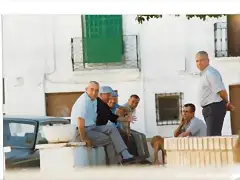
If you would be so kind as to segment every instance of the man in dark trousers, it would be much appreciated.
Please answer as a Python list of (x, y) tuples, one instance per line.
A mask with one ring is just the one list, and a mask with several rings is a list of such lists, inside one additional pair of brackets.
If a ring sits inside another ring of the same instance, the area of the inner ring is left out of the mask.
[[(97, 99), (97, 116), (96, 125), (99, 126), (106, 125), (113, 126), (118, 122), (125, 121), (123, 122), (129, 121), (133, 121), (132, 117), (131, 116), (127, 117), (120, 117), (112, 112), (110, 108), (107, 104), (112, 95), (113, 90), (112, 89), (111, 87), (107, 86), (101, 86), (99, 90), (99, 96)], [(125, 143), (126, 143), (126, 139), (121, 132), (122, 131), (119, 131)], [(133, 155), (133, 156), (137, 156), (132, 152), (132, 150), (128, 148), (129, 153)], [(136, 159), (133, 159), (130, 163), (135, 162)], [(127, 144), (126, 144), (127, 146), (129, 145)]]
[(207, 52), (203, 51), (199, 51), (196, 55), (196, 63), (197, 67), (201, 72), (199, 93), (200, 103), (203, 109), (202, 108), (202, 113), (207, 126), (207, 136), (221, 136), (223, 124), (227, 109), (228, 110), (233, 111), (235, 108), (230, 102), (228, 99), (228, 95), (223, 82), (221, 75), (218, 70), (217, 70), (209, 65), (209, 60)]
[[(111, 87), (107, 86), (104, 86), (100, 88), (99, 92), (99, 96), (97, 99), (97, 120), (96, 124), (99, 126), (108, 124), (113, 125), (112, 122), (113, 123), (130, 121), (131, 122), (135, 121), (134, 117), (129, 115), (130, 116), (123, 117), (125, 116), (121, 117), (113, 113), (107, 103), (111, 97), (113, 91)], [(134, 138), (131, 136), (130, 137), (126, 136), (127, 134), (119, 129), (119, 131), (128, 148), (128, 151), (133, 155), (138, 158), (134, 159), (136, 160), (135, 163), (145, 163), (149, 164), (149, 162), (144, 160), (146, 159), (139, 156), (137, 152), (137, 146), (136, 146)], [(110, 120), (112, 123), (109, 123)]]

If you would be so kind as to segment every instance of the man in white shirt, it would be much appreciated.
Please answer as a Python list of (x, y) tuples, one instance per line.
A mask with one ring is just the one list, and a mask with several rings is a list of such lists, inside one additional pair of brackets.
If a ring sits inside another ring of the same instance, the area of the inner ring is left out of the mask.
[(207, 52), (203, 51), (199, 51), (196, 55), (196, 63), (197, 67), (201, 72), (200, 84), (199, 93), (200, 103), (203, 109), (202, 108), (202, 113), (206, 122), (207, 128), (207, 135), (210, 136), (221, 136), (221, 133), (225, 116), (226, 114), (226, 110), (228, 110), (233, 111), (235, 108), (230, 102), (228, 99), (228, 95), (226, 90), (221, 76), (219, 72), (214, 68), (209, 65), (209, 60)]
[(96, 146), (105, 146), (108, 157), (109, 164), (117, 164), (123, 162), (128, 162), (134, 160), (133, 156), (129, 153), (125, 144), (116, 127), (109, 125), (96, 126), (97, 112), (97, 98), (99, 90), (99, 84), (95, 81), (91, 81), (86, 88), (86, 92), (79, 97), (75, 103), (72, 108), (71, 117), (71, 124), (75, 124), (77, 129), (76, 134), (76, 141), (80, 141), (85, 142), (89, 146), (93, 145)]

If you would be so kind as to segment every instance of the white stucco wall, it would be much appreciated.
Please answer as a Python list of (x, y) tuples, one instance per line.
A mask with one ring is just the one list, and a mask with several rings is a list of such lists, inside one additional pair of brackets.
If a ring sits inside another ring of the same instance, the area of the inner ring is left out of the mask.
[[(204, 21), (197, 19), (188, 20), (183, 17), (177, 17), (165, 16), (161, 19), (153, 20), (140, 25), (135, 20), (135, 15), (124, 15), (123, 20), (123, 26), (124, 34), (128, 35), (135, 34), (139, 35), (139, 45), (142, 64), (142, 71), (140, 72), (136, 69), (106, 70), (83, 71), (75, 72), (72, 71), (70, 42), (71, 37), (81, 37), (81, 15), (6, 15), (3, 19), (3, 46), (4, 74), (6, 86), (6, 104), (4, 109), (7, 114), (20, 114), (41, 115), (45, 115), (45, 93), (54, 92), (62, 92), (83, 91), (86, 85), (89, 80), (97, 80), (103, 85), (109, 85), (118, 90), (120, 96), (119, 99), (120, 104), (126, 102), (129, 96), (134, 93), (139, 94), (141, 101), (137, 111), (138, 121), (133, 126), (133, 128), (145, 132), (149, 137), (158, 134), (165, 136), (171, 136), (173, 131), (174, 126), (156, 126), (155, 97), (155, 93), (176, 92), (184, 92), (184, 97), (183, 102), (191, 102), (197, 105), (197, 116), (201, 117), (201, 109), (198, 104), (197, 89), (199, 76), (192, 74), (196, 72), (194, 56), (197, 51), (204, 50), (208, 52), (211, 58), (211, 62), (222, 74), (226, 87), (230, 84), (235, 83), (240, 81), (240, 60), (222, 59), (214, 58), (214, 37), (213, 24), (218, 21), (225, 21), (225, 18), (219, 19), (211, 19)], [(223, 133), (230, 134), (229, 123), (230, 117), (228, 113), (225, 121)]]

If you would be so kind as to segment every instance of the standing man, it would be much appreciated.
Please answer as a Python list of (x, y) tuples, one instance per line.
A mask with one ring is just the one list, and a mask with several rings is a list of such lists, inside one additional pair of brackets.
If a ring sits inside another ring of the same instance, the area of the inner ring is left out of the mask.
[(110, 125), (96, 126), (97, 114), (97, 98), (99, 90), (99, 84), (95, 81), (90, 81), (86, 89), (86, 92), (81, 95), (74, 104), (72, 108), (71, 117), (71, 124), (75, 124), (77, 129), (76, 134), (76, 141), (80, 141), (85, 142), (90, 147), (92, 143), (95, 146), (105, 146), (109, 163), (110, 164), (116, 164), (120, 163), (123, 158), (123, 162), (133, 160), (133, 156), (129, 153), (125, 144), (116, 127)]
[[(149, 156), (149, 152), (146, 138), (145, 134), (139, 132), (134, 130), (130, 129), (130, 134), (133, 136), (137, 146), (137, 151), (139, 156), (142, 157), (148, 158)], [(133, 116), (137, 115), (136, 114), (136, 109), (140, 101), (140, 99), (138, 95), (134, 94), (130, 96), (127, 103), (123, 105), (123, 106), (128, 108), (132, 115)]]
[(222, 129), (224, 120), (226, 113), (227, 110), (233, 111), (235, 108), (230, 102), (228, 99), (228, 95), (225, 89), (225, 87), (220, 74), (217, 70), (209, 65), (209, 60), (207, 52), (203, 51), (199, 51), (196, 55), (196, 62), (197, 68), (201, 71), (200, 76), (201, 74), (200, 83), (200, 90), (199, 94), (200, 98), (200, 104), (202, 107), (202, 113), (206, 122), (207, 128), (207, 135), (210, 136), (221, 136)]

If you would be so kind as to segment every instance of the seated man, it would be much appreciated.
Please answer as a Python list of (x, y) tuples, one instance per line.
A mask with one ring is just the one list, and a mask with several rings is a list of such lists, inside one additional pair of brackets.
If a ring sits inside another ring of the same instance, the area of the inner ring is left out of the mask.
[(112, 93), (112, 95), (108, 102), (108, 106), (110, 107), (112, 112), (115, 113), (118, 107), (119, 109), (120, 105), (117, 103), (117, 99), (118, 95), (114, 90)]
[[(130, 129), (130, 132), (134, 139), (136, 143), (137, 147), (137, 151), (139, 156), (144, 158), (148, 158), (149, 156), (149, 152), (146, 138), (145, 134), (138, 132), (134, 130)], [(135, 95), (131, 95), (127, 103), (123, 105), (123, 106), (128, 108), (130, 113), (131, 113), (133, 117), (135, 117), (136, 111), (136, 109), (140, 101), (140, 100), (139, 96), (134, 94)]]
[(201, 120), (195, 117), (195, 105), (190, 103), (184, 105), (182, 114), (182, 118), (178, 127), (174, 132), (174, 137), (179, 137), (196, 136), (207, 136), (207, 127), (205, 123)]
[[(107, 103), (111, 110), (113, 114), (117, 114), (116, 113), (117, 108), (121, 107), (119, 106), (121, 105), (117, 104), (117, 99), (118, 95), (114, 90), (112, 93), (112, 96), (109, 98), (108, 103)], [(118, 128), (120, 127), (120, 123), (118, 122), (114, 123), (110, 123), (108, 124), (112, 124)]]
[[(128, 114), (121, 115), (121, 114), (118, 115), (113, 113), (107, 103), (108, 103), (111, 97), (111, 93), (113, 92), (112, 88), (108, 86), (105, 86), (101, 87), (99, 92), (99, 96), (97, 99), (97, 120), (96, 124), (99, 126), (108, 124), (112, 125), (116, 127), (117, 124), (121, 124), (124, 122), (130, 123), (130, 122), (135, 120), (131, 118), (133, 117)], [(132, 155), (137, 156), (137, 155), (134, 150), (133, 151), (132, 145), (134, 142), (131, 137), (129, 139), (128, 135), (123, 132), (121, 126), (118, 126), (118, 129), (124, 141), (127, 146), (129, 151)], [(115, 111), (117, 112), (118, 110), (122, 108), (120, 107)]]
[(89, 146), (93, 145), (97, 147), (98, 146), (104, 146), (106, 150), (109, 164), (118, 164), (124, 161), (128, 161), (133, 159), (133, 156), (129, 153), (125, 144), (117, 129), (113, 126), (110, 125), (96, 126), (97, 116), (97, 101), (96, 99), (98, 95), (99, 89), (99, 85), (96, 81), (91, 81), (86, 88), (86, 92), (81, 95), (74, 104), (72, 108), (71, 117), (71, 124), (75, 124), (77, 129), (76, 136), (75, 140), (85, 142)]

